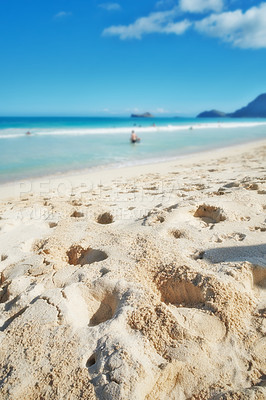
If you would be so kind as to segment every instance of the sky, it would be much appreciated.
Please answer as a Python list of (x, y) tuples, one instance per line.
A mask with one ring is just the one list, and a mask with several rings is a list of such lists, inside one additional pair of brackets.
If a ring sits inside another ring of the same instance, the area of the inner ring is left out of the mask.
[(215, 109), (231, 112), (245, 105), (266, 90), (266, 1), (241, 0), (135, 0), (0, 0), (0, 116), (24, 116), (128, 115), (132, 112), (151, 112), (158, 116), (192, 116), (204, 110)]

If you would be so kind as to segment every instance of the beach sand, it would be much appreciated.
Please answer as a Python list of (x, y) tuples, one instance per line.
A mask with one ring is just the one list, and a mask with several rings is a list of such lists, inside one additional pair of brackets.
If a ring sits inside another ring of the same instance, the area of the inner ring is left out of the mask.
[(0, 186), (0, 267), (1, 277), (0, 300), (0, 347), (1, 381), (0, 398), (13, 400), (60, 399), (143, 400), (265, 399), (266, 351), (266, 212), (266, 141), (216, 150), (165, 163), (44, 178)]

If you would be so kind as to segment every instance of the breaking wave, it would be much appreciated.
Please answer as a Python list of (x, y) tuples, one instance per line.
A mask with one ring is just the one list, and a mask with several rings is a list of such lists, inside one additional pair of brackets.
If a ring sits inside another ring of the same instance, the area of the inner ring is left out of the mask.
[[(266, 125), (266, 122), (258, 122), (226, 122), (204, 123), (198, 123), (174, 125), (156, 126), (143, 127), (139, 126), (129, 127), (119, 127), (97, 128), (57, 128), (53, 129), (37, 128), (30, 129), (31, 136), (71, 136), (98, 135), (121, 134), (130, 134), (133, 129), (138, 133), (153, 132), (178, 131), (210, 129), (223, 129), (246, 128), (261, 126)], [(0, 139), (13, 139), (27, 136), (26, 135), (27, 129), (17, 128), (0, 129)]]

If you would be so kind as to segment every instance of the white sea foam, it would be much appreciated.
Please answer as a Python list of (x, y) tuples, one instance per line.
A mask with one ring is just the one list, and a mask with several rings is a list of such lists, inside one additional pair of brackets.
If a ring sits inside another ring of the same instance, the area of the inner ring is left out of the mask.
[[(250, 127), (265, 126), (266, 122), (255, 122), (226, 122), (204, 123), (195, 123), (183, 125), (149, 126), (151, 127), (124, 127), (102, 128), (78, 128), (54, 129), (34, 128), (30, 130), (32, 136), (66, 136), (97, 135), (120, 134), (130, 134), (133, 130), (137, 133), (154, 132), (177, 131), (197, 130), (208, 129), (229, 129)], [(17, 128), (13, 129), (9, 128), (0, 130), (0, 139), (12, 139), (26, 136), (27, 129)]]
[(25, 134), (16, 133), (4, 134), (0, 133), (0, 139), (14, 139), (16, 138), (25, 136)]

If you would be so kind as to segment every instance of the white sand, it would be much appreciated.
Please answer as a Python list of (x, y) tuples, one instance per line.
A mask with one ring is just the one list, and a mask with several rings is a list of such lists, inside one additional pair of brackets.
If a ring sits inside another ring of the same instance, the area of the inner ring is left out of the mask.
[(0, 266), (1, 278), (0, 301), (1, 380), (0, 399), (24, 400), (47, 399), (178, 400), (265, 399), (266, 351), (266, 244), (266, 140), (255, 143), (193, 155), (186, 158), (161, 164), (36, 179), (0, 186)]

